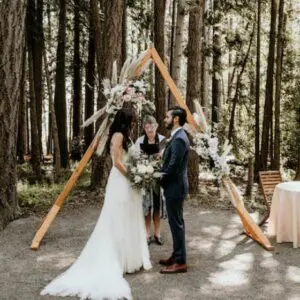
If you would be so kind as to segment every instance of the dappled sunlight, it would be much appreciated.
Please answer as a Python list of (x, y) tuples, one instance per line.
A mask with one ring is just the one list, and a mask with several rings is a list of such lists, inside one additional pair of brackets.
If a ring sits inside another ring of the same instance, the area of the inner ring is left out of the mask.
[(234, 250), (236, 246), (236, 242), (232, 241), (222, 241), (222, 244), (216, 249), (215, 253), (215, 257), (216, 259), (220, 259), (222, 257), (230, 254)]
[(268, 257), (264, 259), (260, 264), (261, 267), (269, 269), (270, 268), (275, 268), (279, 266), (280, 264), (279, 262), (272, 257)]
[(286, 279), (290, 280), (297, 283), (300, 283), (300, 268), (298, 267), (292, 266), (288, 266), (286, 275)]
[(188, 248), (196, 249), (197, 250), (201, 250), (201, 253), (203, 253), (203, 252), (207, 254), (210, 253), (212, 248), (214, 244), (214, 240), (212, 239), (208, 240), (207, 236), (205, 239), (202, 237), (196, 236), (198, 237), (194, 237), (186, 244), (188, 244)]
[(233, 259), (225, 261), (219, 264), (219, 266), (225, 269), (235, 270), (239, 270), (246, 271), (251, 269), (252, 267), (253, 262), (254, 258), (252, 253), (245, 253), (243, 254), (235, 255)]
[(226, 270), (219, 272), (214, 273), (210, 275), (209, 280), (212, 284), (214, 284), (224, 286), (235, 286), (244, 285), (249, 283), (249, 279), (247, 278), (246, 274), (243, 273), (243, 271), (234, 269), (235, 270)]
[(213, 237), (216, 237), (220, 235), (222, 231), (222, 228), (220, 226), (212, 225), (210, 226), (204, 227), (202, 230), (202, 232), (207, 234)]
[(245, 285), (249, 284), (249, 276), (251, 275), (246, 272), (251, 270), (254, 258), (252, 253), (244, 253), (246, 254), (235, 255), (233, 259), (222, 262), (218, 266), (224, 270), (216, 272), (211, 273), (208, 278), (209, 282), (213, 285), (203, 285), (203, 292), (209, 292), (213, 289), (217, 288), (218, 286), (221, 288), (225, 286), (230, 286), (228, 287), (236, 286)]
[[(279, 295), (283, 293), (284, 293), (285, 290), (282, 284), (280, 283), (269, 283), (263, 287), (263, 289), (262, 293), (269, 296), (271, 299), (272, 295), (274, 297)], [(283, 298), (281, 299), (285, 299), (287, 298)]]
[(66, 252), (58, 252), (54, 254), (43, 255), (38, 257), (37, 258), (37, 262), (40, 262), (49, 264), (49, 263), (56, 268), (60, 269), (63, 268), (64, 268), (70, 265), (74, 262), (78, 255), (74, 253)]

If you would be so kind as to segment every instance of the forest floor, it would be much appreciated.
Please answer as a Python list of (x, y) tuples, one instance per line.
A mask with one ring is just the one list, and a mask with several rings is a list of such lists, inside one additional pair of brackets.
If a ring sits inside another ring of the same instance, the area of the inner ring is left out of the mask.
[[(164, 275), (159, 273), (160, 267), (158, 263), (159, 259), (168, 257), (171, 249), (171, 238), (167, 222), (163, 219), (162, 226), (162, 236), (165, 242), (162, 247), (151, 243), (150, 251), (153, 268), (149, 271), (125, 276), (131, 286), (134, 299), (164, 300), (201, 299), (300, 299), (300, 257), (298, 249), (293, 249), (291, 243), (278, 244), (271, 240), (275, 247), (275, 251), (267, 251), (247, 237), (240, 235), (242, 228), (240, 220), (229, 200), (223, 192), (219, 192), (211, 186), (203, 184), (200, 188), (200, 197), (188, 199), (185, 205), (186, 237), (189, 270), (186, 274)], [(0, 233), (0, 300), (33, 300), (62, 299), (57, 297), (39, 297), (40, 290), (52, 279), (59, 274), (76, 259), (86, 242), (95, 224), (101, 209), (102, 193), (91, 191), (84, 187), (79, 187), (73, 193), (54, 222), (44, 239), (39, 250), (35, 252), (30, 250), (30, 244), (45, 211), (44, 209), (26, 215), (8, 225), (6, 229)]]

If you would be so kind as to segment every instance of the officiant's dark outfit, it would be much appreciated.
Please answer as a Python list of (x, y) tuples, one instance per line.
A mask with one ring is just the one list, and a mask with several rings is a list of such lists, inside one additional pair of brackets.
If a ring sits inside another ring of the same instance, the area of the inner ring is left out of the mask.
[(164, 194), (166, 202), (166, 206), (169, 223), (173, 239), (173, 252), (171, 256), (168, 260), (163, 260), (159, 263), (166, 265), (170, 265), (174, 264), (185, 265), (186, 261), (185, 230), (185, 226), (183, 216), (183, 202), (188, 193), (188, 185), (187, 168), (188, 156), (190, 145), (188, 138), (185, 132), (181, 127), (175, 131), (169, 143), (167, 143), (163, 156), (163, 162), (161, 185), (164, 190)]
[[(144, 213), (146, 216), (149, 212), (149, 209), (153, 208), (153, 212), (159, 213), (161, 217), (162, 216), (164, 215), (163, 206), (161, 202), (160, 192), (160, 188), (158, 185), (157, 187), (153, 189), (150, 191), (148, 191), (144, 197), (143, 206)], [(141, 136), (139, 146), (141, 151), (141, 152), (147, 155), (154, 155), (159, 153), (161, 149), (160, 148), (160, 142), (165, 138), (157, 133), (156, 132), (155, 139), (155, 143), (151, 144), (149, 142), (146, 133), (142, 138)]]

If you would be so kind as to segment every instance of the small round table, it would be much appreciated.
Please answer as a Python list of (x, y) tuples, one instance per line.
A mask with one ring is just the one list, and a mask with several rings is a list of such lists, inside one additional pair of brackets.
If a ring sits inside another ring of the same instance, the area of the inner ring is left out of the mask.
[(275, 188), (273, 196), (272, 201), (270, 216), (270, 224), (269, 231), (270, 235), (276, 235), (276, 240), (278, 243), (287, 242), (293, 242), (293, 247), (295, 248), (300, 247), (300, 181), (293, 181), (291, 182), (286, 182), (278, 184)]

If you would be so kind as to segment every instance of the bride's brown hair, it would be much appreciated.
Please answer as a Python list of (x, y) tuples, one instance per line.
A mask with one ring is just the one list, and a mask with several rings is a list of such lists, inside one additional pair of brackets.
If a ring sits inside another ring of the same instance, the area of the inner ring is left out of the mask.
[(108, 140), (107, 145), (108, 150), (110, 149), (110, 145), (113, 134), (117, 132), (122, 133), (123, 137), (123, 149), (127, 151), (128, 150), (128, 146), (131, 142), (130, 137), (130, 132), (132, 128), (132, 124), (135, 119), (135, 114), (133, 110), (129, 108), (123, 108), (118, 111), (110, 128)]

